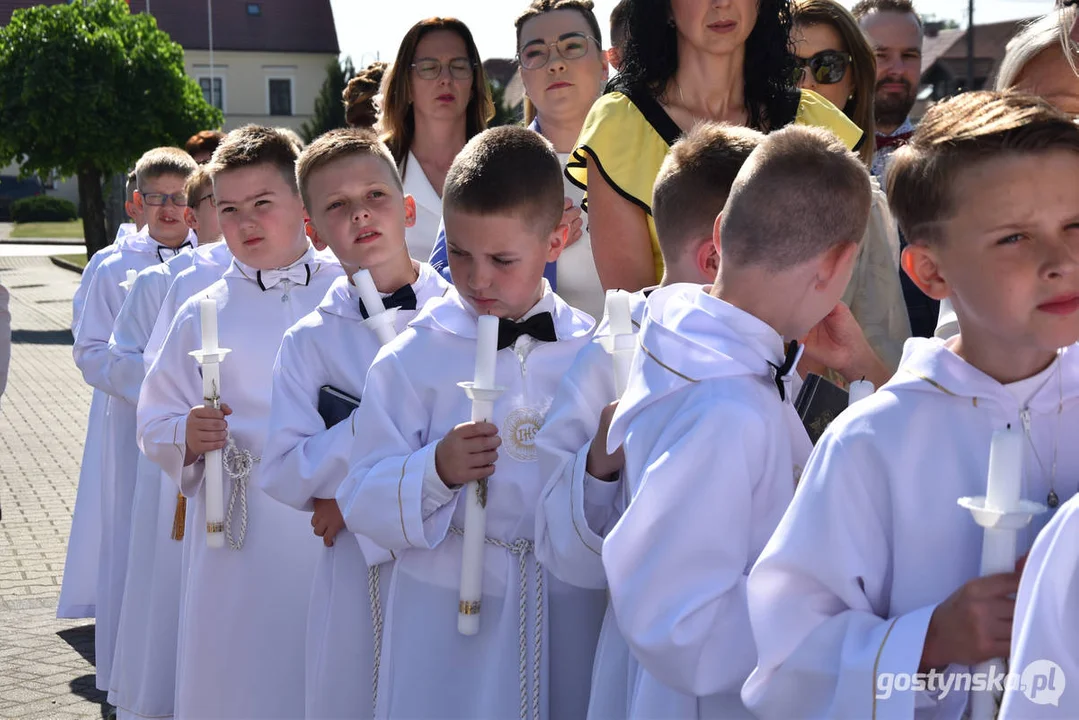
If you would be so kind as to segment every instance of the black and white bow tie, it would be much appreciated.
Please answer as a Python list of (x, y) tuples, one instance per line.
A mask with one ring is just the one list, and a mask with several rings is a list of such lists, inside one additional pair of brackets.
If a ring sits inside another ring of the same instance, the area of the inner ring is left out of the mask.
[(259, 270), (256, 274), (256, 280), (260, 288), (264, 291), (268, 290), (283, 282), (288, 281), (296, 285), (308, 285), (310, 281), (312, 272), (309, 264), (304, 263), (295, 265), (289, 268), (265, 270)]
[[(413, 287), (406, 284), (394, 292), (390, 295), (383, 298), (383, 304), (386, 309), (399, 308), (406, 310), (415, 310), (417, 307), (417, 299)], [(360, 313), (365, 320), (370, 316), (361, 298), (359, 304)]]
[(786, 391), (785, 380), (791, 375), (800, 356), (801, 349), (799, 345), (796, 341), (791, 341), (788, 345), (783, 363), (779, 365), (769, 362), (775, 373), (774, 378), (781, 400), (785, 401), (786, 397)]
[(159, 245), (157, 248), (157, 253), (160, 262), (164, 262), (169, 259), (181, 253), (185, 249), (190, 249), (193, 247), (190, 241), (186, 241), (175, 248)]
[(521, 335), (528, 335), (540, 341), (553, 342), (557, 340), (553, 318), (550, 312), (541, 312), (525, 320), (517, 322), (504, 318), (499, 319), (498, 342), (497, 346), (499, 350), (512, 346)]

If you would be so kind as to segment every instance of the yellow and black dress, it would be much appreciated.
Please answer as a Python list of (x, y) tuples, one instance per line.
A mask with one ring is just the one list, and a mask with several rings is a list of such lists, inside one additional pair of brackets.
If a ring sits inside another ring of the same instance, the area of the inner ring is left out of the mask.
[[(589, 170), (598, 171), (610, 186), (623, 197), (645, 211), (651, 242), (657, 282), (661, 281), (664, 268), (651, 211), (651, 201), (654, 182), (665, 156), (682, 131), (655, 99), (645, 91), (632, 91), (625, 88), (604, 94), (592, 106), (566, 167), (566, 173), (571, 181), (587, 191)], [(863, 141), (863, 131), (826, 99), (809, 90), (801, 90), (793, 116), (779, 126), (793, 123), (826, 128), (834, 133), (854, 151)], [(583, 205), (587, 211), (587, 196)]]

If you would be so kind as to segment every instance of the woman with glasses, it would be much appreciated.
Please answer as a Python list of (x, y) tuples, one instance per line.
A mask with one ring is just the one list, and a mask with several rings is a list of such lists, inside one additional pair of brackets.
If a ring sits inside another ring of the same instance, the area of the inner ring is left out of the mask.
[[(870, 138), (874, 137), (874, 99), (876, 69), (873, 51), (851, 13), (834, 0), (794, 0), (791, 8), (793, 23), (791, 37), (795, 58), (794, 83), (800, 88), (818, 93), (838, 108)], [(851, 280), (842, 299), (857, 320), (871, 346), (892, 372), (898, 366), (904, 343), (912, 333), (899, 275), (900, 244), (897, 226), (888, 207), (886, 197), (874, 179), (872, 205), (868, 226)], [(873, 143), (864, 143), (858, 153), (868, 169), (872, 165), (874, 152)], [(802, 368), (827, 375), (831, 380), (842, 383), (839, 374), (812, 365), (807, 359)]]
[(812, 91), (793, 88), (794, 61), (788, 47), (791, 24), (789, 0), (732, 0), (723, 4), (708, 0), (628, 0), (626, 24), (627, 32), (620, 75), (591, 109), (566, 172), (587, 192), (588, 220), (596, 266), (603, 287), (638, 290), (662, 279), (663, 265), (651, 216), (651, 197), (655, 176), (671, 144), (698, 121), (717, 121), (769, 131), (794, 122), (830, 128), (852, 148), (859, 147), (864, 134), (831, 104)]
[[(600, 26), (590, 0), (535, 0), (515, 21), (520, 72), (525, 91), (525, 122), (553, 144), (564, 167), (576, 142), (592, 104), (601, 95), (608, 73)], [(589, 233), (583, 228), (580, 239), (568, 246), (554, 268), (554, 288), (568, 303), (598, 317), (602, 316), (604, 308), (604, 293), (594, 264)], [(567, 179), (565, 183), (566, 197), (579, 209), (583, 201), (583, 191)]]
[(485, 129), (494, 111), (487, 80), (472, 35), (465, 24), (455, 18), (430, 18), (417, 23), (406, 33), (385, 83), (381, 123), (383, 137), (401, 171), (405, 193), (415, 198), (417, 214), (415, 225), (405, 231), (411, 257), (426, 260), (429, 256), (437, 235), (442, 210), (441, 193), (447, 171), (454, 158), (469, 139)]

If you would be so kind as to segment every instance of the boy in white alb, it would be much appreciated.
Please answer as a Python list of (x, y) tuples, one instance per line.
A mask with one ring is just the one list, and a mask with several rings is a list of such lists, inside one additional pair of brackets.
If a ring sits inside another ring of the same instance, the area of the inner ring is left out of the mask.
[[(273, 128), (246, 126), (231, 132), (218, 148), (210, 166), (221, 229), (235, 259), (220, 281), (183, 303), (144, 382), (139, 401), (139, 425), (143, 451), (162, 468), (188, 499), (184, 591), (180, 614), (175, 713), (176, 718), (295, 718), (303, 715), (303, 661), (304, 621), (318, 546), (310, 538), (307, 516), (270, 499), (258, 486), (274, 359), (285, 331), (317, 306), (340, 271), (340, 266), (319, 263), (304, 233), (303, 206), (295, 185), (294, 166), (297, 152), (290, 138)], [(200, 303), (205, 298), (216, 302), (220, 346), (232, 349), (220, 367), (222, 408), (205, 407), (199, 364), (188, 354), (203, 347)], [(225, 547), (207, 547), (203, 455), (223, 447), (226, 502)]]
[[(77, 492), (65, 562), (65, 569), (56, 614), (57, 618), (73, 618), (94, 617), (101, 532), (100, 478), (101, 450), (101, 437), (104, 429), (107, 394), (94, 388), (89, 414)], [(121, 224), (113, 243), (101, 249), (92, 256), (81, 274), (80, 281), (72, 300), (72, 335), (77, 332), (85, 304), (85, 298), (97, 269), (102, 262), (122, 247), (127, 236), (138, 232), (144, 225), (143, 212), (134, 204), (135, 174), (133, 169), (127, 178), (125, 209), (133, 222)]]
[[(175, 487), (157, 465), (140, 452), (134, 477), (128, 561), (110, 683), (109, 703), (117, 708), (119, 717), (163, 718), (171, 716), (173, 704), (180, 581), (181, 536), (174, 539), (173, 525), (178, 519), (182, 530), (182, 509), (178, 515)], [(187, 179), (184, 190), (186, 196), (185, 221), (198, 236), (199, 246), (194, 252), (183, 253), (139, 273), (117, 317), (110, 343), (110, 379), (123, 400), (135, 408), (147, 367), (143, 356), (166, 294), (175, 277), (193, 264), (198, 253), (205, 253), (220, 242), (220, 231), (212, 198), (212, 184), (206, 166), (199, 166)]]
[[(906, 272), (930, 298), (951, 298), (962, 331), (954, 338), (908, 340), (898, 374), (878, 392), (841, 414), (819, 441), (792, 504), (749, 578), (749, 602), (760, 662), (742, 691), (748, 707), (762, 718), (959, 718), (967, 707), (970, 684), (928, 687), (913, 681), (932, 673), (950, 684), (979, 663), (1008, 656), (1017, 572), (979, 577), (984, 532), (957, 499), (985, 495), (993, 432), (1011, 427), (1022, 444), (1022, 498), (1053, 506), (1075, 494), (1079, 475), (1079, 445), (1067, 441), (1079, 428), (1079, 356), (1074, 347), (1079, 331), (1079, 126), (1038, 98), (971, 91), (932, 107), (890, 167), (889, 200), (909, 244), (902, 258)], [(1023, 555), (1046, 516), (1018, 532), (1018, 550)]]
[(603, 543), (602, 554), (617, 623), (641, 668), (627, 714), (634, 718), (750, 718), (738, 694), (756, 659), (745, 591), (747, 573), (785, 510), (812, 445), (795, 409), (793, 375), (802, 350), (794, 340), (784, 347), (784, 338), (802, 338), (834, 309), (849, 281), (868, 218), (871, 198), (869, 174), (855, 155), (833, 135), (817, 128), (787, 127), (764, 138), (740, 170), (713, 233), (720, 262), (712, 287), (684, 284), (663, 288), (650, 295), (627, 389), (616, 410), (607, 439), (609, 449), (622, 445), (631, 502)]
[(396, 308), (392, 327), (399, 332), (429, 300), (442, 297), (450, 286), (428, 265), (409, 258), (404, 231), (415, 222), (415, 203), (403, 192), (397, 168), (388, 150), (371, 130), (334, 130), (320, 137), (304, 150), (297, 164), (297, 182), (309, 216), (313, 238), (333, 250), (347, 276), (338, 278), (318, 308), (286, 332), (275, 366), (268, 437), (259, 484), (267, 494), (301, 511), (314, 512), (311, 524), (326, 546), (320, 551), (306, 626), (306, 718), (318, 719), (371, 717), (375, 647), (371, 592), (377, 591), (380, 575), (369, 580), (368, 564), (388, 580), (388, 552), (367, 560), (353, 534), (339, 532), (345, 525), (333, 494), (347, 473), (355, 434), (365, 432), (354, 424), (349, 402), (334, 404), (341, 397), (360, 399), (368, 368), (382, 345), (375, 329), (367, 320), (369, 313), (350, 277), (362, 268), (367, 269), (386, 309)]
[(1067, 720), (1074, 717), (1079, 704), (1079, 652), (1079, 628), (1075, 612), (1079, 602), (1079, 494), (1063, 505), (1035, 541), (1025, 564), (1016, 603), (1009, 668), (1028, 684), (1024, 687), (1006, 688), (1000, 715), (1001, 720)]
[[(547, 574), (534, 557), (535, 508), (543, 486), (536, 460), (535, 433), (542, 425), (559, 380), (591, 335), (593, 320), (553, 295), (542, 275), (546, 263), (558, 258), (568, 230), (562, 223), (563, 190), (559, 163), (551, 145), (539, 135), (518, 127), (499, 127), (474, 137), (450, 166), (443, 196), (451, 270), (455, 286), (443, 300), (430, 302), (399, 337), (381, 350), (368, 374), (362, 403), (354, 419), (358, 428), (348, 476), (336, 495), (348, 527), (396, 556), (383, 607), (384, 624), (376, 716), (382, 718), (570, 718), (587, 696), (596, 614), (580, 610), (583, 593)], [(464, 636), (458, 630), (465, 497), (461, 485), (488, 477), (481, 610), (478, 635)], [(500, 317), (494, 384), (505, 389), (494, 403), (492, 422), (469, 422), (471, 402), (457, 383), (474, 379), (479, 314)], [(557, 664), (564, 667), (555, 677), (548, 671)]]
[(136, 164), (137, 187), (134, 202), (142, 209), (147, 224), (137, 235), (125, 237), (123, 246), (102, 262), (94, 276), (75, 338), (73, 356), (87, 382), (108, 395), (102, 439), (101, 486), (102, 537), (99, 558), (95, 632), (96, 676), (98, 689), (108, 691), (112, 659), (121, 605), (130, 531), (130, 513), (138, 451), (135, 439), (135, 407), (124, 400), (110, 373), (109, 343), (115, 321), (129, 289), (125, 279), (129, 270), (138, 271), (159, 263), (193, 246), (197, 240), (183, 220), (183, 210), (186, 199), (183, 190), (186, 177), (197, 167), (191, 157), (178, 148), (163, 147), (147, 151)]
[[(547, 419), (536, 439), (539, 466), (546, 483), (537, 512), (536, 555), (549, 573), (576, 587), (606, 590), (607, 582), (601, 559), (602, 540), (626, 507), (621, 451), (607, 455), (605, 438), (618, 399), (611, 353), (609, 318), (603, 319), (590, 343), (581, 351), (560, 384)], [(653, 211), (666, 270), (661, 286), (679, 283), (711, 284), (719, 262), (712, 238), (712, 228), (738, 171), (763, 136), (754, 130), (702, 123), (673, 145), (657, 176), (653, 194)], [(619, 631), (604, 592), (600, 596), (600, 612), (606, 609), (596, 648), (587, 716), (596, 720), (625, 717), (638, 670)], [(630, 295), (631, 321), (639, 327), (651, 289)]]

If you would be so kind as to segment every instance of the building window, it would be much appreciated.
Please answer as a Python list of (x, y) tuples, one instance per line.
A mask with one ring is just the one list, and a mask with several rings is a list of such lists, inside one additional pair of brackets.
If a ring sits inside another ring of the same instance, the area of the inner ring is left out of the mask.
[(247, 3), (246, 7), (246, 11), (249, 16), (261, 16), (261, 3)]
[(292, 90), (292, 80), (288, 78), (271, 78), (268, 80), (269, 102), (269, 114), (272, 116), (289, 116), (293, 114)]
[[(223, 77), (215, 77), (211, 78), (207, 76), (198, 78), (199, 84), (206, 102), (223, 111), (224, 110), (223, 95)], [(212, 83), (212, 96), (211, 93), (211, 81)]]

